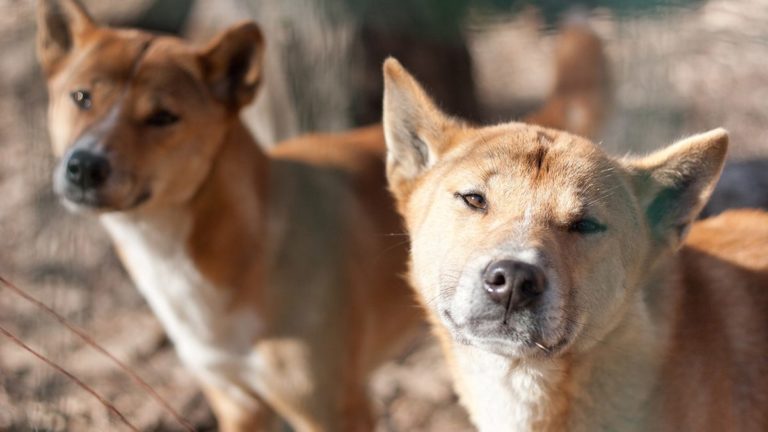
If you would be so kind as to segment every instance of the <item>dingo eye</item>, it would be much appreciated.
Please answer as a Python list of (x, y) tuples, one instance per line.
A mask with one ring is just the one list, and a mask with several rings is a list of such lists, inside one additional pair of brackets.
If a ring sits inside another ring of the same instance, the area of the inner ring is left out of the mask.
[(589, 234), (593, 234), (605, 231), (607, 227), (592, 219), (585, 218), (572, 223), (568, 228), (569, 232), (588, 235)]
[(163, 127), (168, 126), (175, 123), (179, 121), (179, 117), (169, 111), (165, 110), (158, 110), (148, 117), (145, 121), (146, 124), (153, 127)]
[(465, 194), (457, 193), (456, 195), (461, 198), (462, 198), (466, 205), (473, 209), (478, 210), (487, 210), (487, 203), (486, 199), (482, 194), (476, 193), (471, 193)]
[(75, 104), (82, 110), (87, 110), (91, 108), (92, 104), (91, 93), (87, 90), (80, 89), (70, 93), (70, 96)]

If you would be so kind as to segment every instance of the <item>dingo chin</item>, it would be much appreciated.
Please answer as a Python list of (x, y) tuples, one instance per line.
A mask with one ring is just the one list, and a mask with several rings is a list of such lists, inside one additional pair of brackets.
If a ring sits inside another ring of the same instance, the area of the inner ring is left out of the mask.
[(693, 224), (718, 179), (727, 150), (728, 136), (722, 128), (690, 137), (645, 158), (618, 159), (607, 156), (589, 140), (564, 132), (521, 123), (475, 128), (439, 112), (418, 83), (392, 58), (384, 64), (385, 86), (384, 128), (388, 147), (387, 172), (389, 183), (412, 240), (410, 278), (443, 343), (462, 400), (480, 430), (612, 431), (687, 430), (767, 430), (768, 382), (764, 360), (768, 354), (768, 214), (753, 211), (731, 212), (710, 221)]

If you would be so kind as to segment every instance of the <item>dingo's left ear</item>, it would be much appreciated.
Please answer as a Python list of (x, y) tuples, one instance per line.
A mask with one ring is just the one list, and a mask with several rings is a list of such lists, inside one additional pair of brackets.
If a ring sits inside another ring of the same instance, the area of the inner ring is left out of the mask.
[(262, 62), (264, 46), (264, 40), (258, 25), (253, 22), (246, 22), (234, 26), (226, 30), (215, 38), (203, 51), (201, 55), (204, 70), (205, 78), (214, 96), (233, 110), (238, 110), (252, 101), (255, 95), (262, 73)]
[(728, 133), (723, 129), (716, 129), (680, 141), (669, 147), (640, 160), (629, 164), (640, 203), (644, 210), (650, 227), (657, 239), (665, 243), (671, 240), (673, 244), (679, 244), (690, 225), (706, 203), (720, 175), (723, 166), (728, 145)]
[(383, 69), (385, 85), (384, 92), (383, 123), (388, 151), (387, 160), (387, 176), (392, 190), (396, 193), (411, 180), (415, 178), (431, 166), (438, 158), (449, 138), (450, 130), (457, 124), (437, 109), (432, 101), (415, 79), (407, 72), (397, 60), (390, 58), (385, 61)]
[(37, 54), (44, 71), (49, 76), (55, 72), (58, 63), (66, 57), (79, 43), (87, 32), (97, 26), (80, 2), (76, 0), (39, 0), (37, 10)]

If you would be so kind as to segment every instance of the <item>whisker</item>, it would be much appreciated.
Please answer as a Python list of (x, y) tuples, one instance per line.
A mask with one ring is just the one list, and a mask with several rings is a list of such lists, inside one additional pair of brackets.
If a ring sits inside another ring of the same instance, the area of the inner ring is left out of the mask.
[(399, 242), (384, 249), (380, 251), (376, 258), (377, 259), (381, 258), (382, 256), (391, 251), (394, 250), (399, 247), (407, 244), (410, 243), (410, 239), (406, 239), (406, 240)]

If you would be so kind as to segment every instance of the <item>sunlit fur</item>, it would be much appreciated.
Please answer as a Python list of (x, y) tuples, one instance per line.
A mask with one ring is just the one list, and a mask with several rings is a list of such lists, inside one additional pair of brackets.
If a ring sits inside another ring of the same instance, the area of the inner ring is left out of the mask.
[[(391, 188), (412, 239), (410, 278), (440, 338), (462, 400), (480, 431), (593, 431), (766, 430), (768, 379), (764, 359), (768, 353), (768, 214), (756, 212), (733, 212), (706, 223), (694, 224), (687, 242), (683, 240), (718, 178), (726, 152), (728, 135), (721, 129), (690, 137), (645, 158), (617, 159), (608, 156), (589, 140), (563, 132), (516, 122), (476, 128), (440, 113), (417, 82), (392, 58), (385, 63), (385, 132), (389, 149), (387, 170)], [(482, 271), (499, 258), (522, 261), (542, 268), (548, 281), (543, 294), (532, 307), (510, 312), (490, 299), (483, 288)], [(483, 211), (468, 206), (460, 196), (467, 193), (483, 194), (488, 204)], [(598, 222), (604, 229), (583, 233), (570, 228), (584, 218)]]

